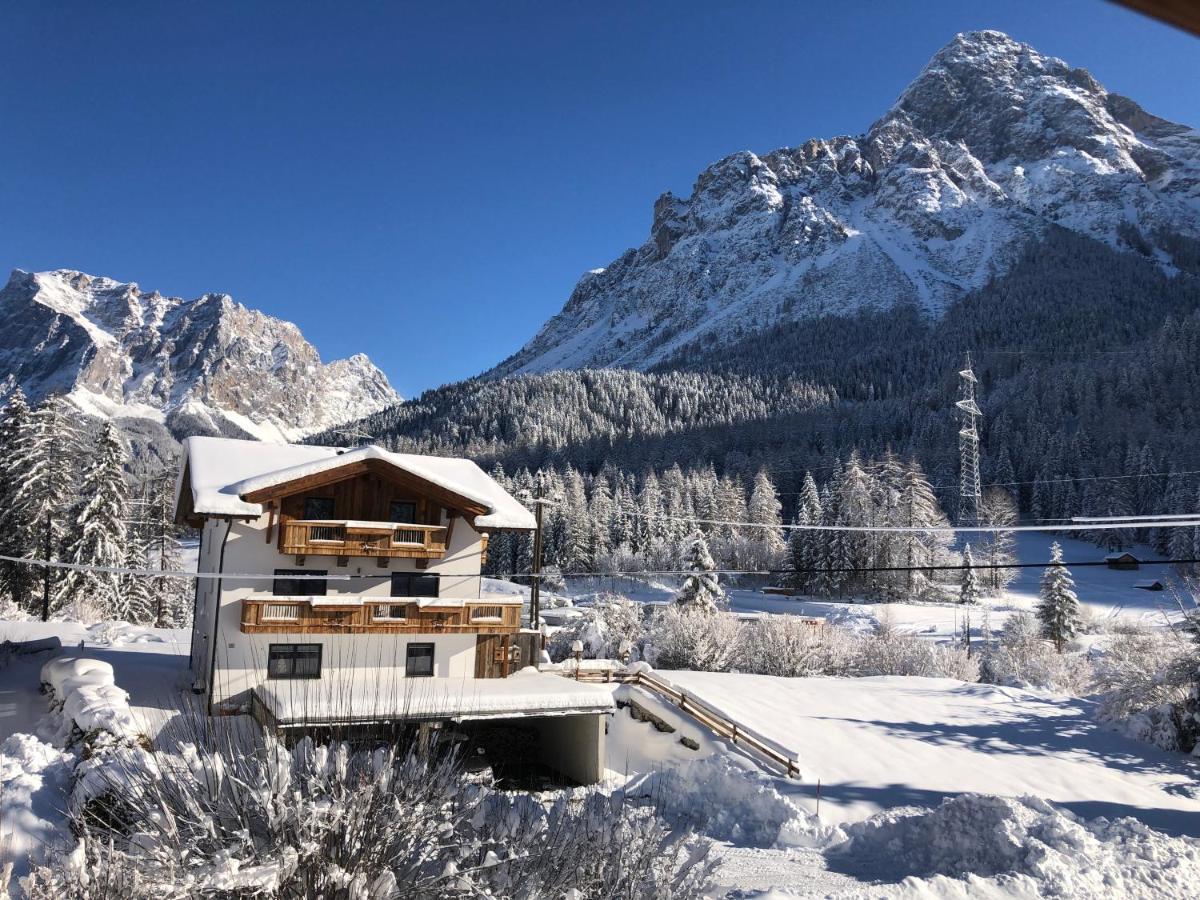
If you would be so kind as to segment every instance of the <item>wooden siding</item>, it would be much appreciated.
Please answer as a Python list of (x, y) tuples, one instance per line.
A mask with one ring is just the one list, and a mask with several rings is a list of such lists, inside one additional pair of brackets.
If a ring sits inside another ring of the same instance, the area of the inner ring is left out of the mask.
[(403, 523), (369, 522), (338, 520), (304, 520), (294, 519), (281, 524), (278, 545), (281, 553), (300, 556), (374, 557), (378, 559), (404, 558), (435, 559), (445, 556), (447, 541), (447, 528), (443, 526)]
[(509, 673), (509, 656), (512, 637), (508, 634), (482, 634), (477, 638), (475, 665), (475, 678), (505, 678)]
[[(449, 540), (449, 529), (441, 524), (444, 514), (451, 524), (463, 511), (445, 506), (429, 495), (377, 471), (356, 471), (330, 483), (316, 484), (267, 502), (270, 522), (266, 540), (270, 542), (276, 510), (278, 514), (278, 546), (281, 553), (298, 556), (374, 557), (382, 563), (393, 558), (436, 559), (444, 557)], [(333, 512), (327, 520), (305, 519), (305, 501), (310, 498), (332, 501)], [(411, 503), (417, 512), (411, 523), (391, 523), (389, 514), (392, 503)]]
[[(454, 634), (508, 635), (516, 632), (520, 626), (521, 607), (517, 605), (500, 606), (503, 614), (500, 622), (492, 620), (472, 622), (473, 610), (477, 608), (490, 611), (498, 605), (495, 601), (483, 600), (463, 606), (431, 606), (421, 607), (402, 598), (369, 598), (360, 603), (358, 598), (347, 598), (346, 606), (331, 605), (337, 597), (328, 597), (316, 608), (306, 601), (281, 598), (261, 597), (243, 600), (240, 629), (243, 633), (302, 634), (392, 633), (401, 634)], [(375, 605), (407, 607), (404, 620), (374, 618)], [(294, 607), (294, 618), (280, 618), (284, 607)]]

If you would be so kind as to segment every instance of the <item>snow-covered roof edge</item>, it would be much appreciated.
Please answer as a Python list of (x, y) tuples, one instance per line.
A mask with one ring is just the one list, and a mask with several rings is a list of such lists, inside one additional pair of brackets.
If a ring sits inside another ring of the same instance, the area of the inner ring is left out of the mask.
[[(224, 438), (192, 437), (185, 440), (177, 493), (177, 510), (182, 501), (182, 490), (190, 486), (193, 511), (201, 515), (258, 517), (263, 511), (261, 504), (246, 502), (242, 496), (256, 491), (365, 460), (377, 460), (473, 502), (488, 510), (474, 519), (477, 529), (533, 530), (536, 526), (534, 515), (472, 461), (468, 459), (393, 453), (373, 445), (354, 449), (308, 445), (279, 445)], [(188, 472), (188, 486), (183, 484), (183, 471)]]

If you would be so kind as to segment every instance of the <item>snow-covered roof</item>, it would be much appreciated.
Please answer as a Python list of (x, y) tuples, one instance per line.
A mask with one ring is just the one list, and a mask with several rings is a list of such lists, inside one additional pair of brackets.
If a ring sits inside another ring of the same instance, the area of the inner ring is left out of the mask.
[(611, 712), (616, 708), (611, 690), (602, 686), (580, 682), (529, 667), (506, 678), (396, 678), (388, 685), (380, 685), (378, 670), (350, 670), (313, 680), (270, 680), (253, 689), (259, 699), (280, 725), (320, 722), (359, 723), (384, 721), (402, 718), (433, 717), (467, 720), (477, 719), (567, 715)]
[(182, 471), (177, 492), (177, 503), (183, 499), (182, 491), (190, 488), (193, 512), (202, 515), (258, 517), (263, 511), (262, 505), (241, 499), (248, 493), (366, 460), (382, 461), (414, 477), (458, 495), (488, 510), (474, 519), (476, 528), (534, 530), (535, 522), (533, 515), (470, 459), (394, 453), (372, 445), (353, 449), (310, 445), (274, 444), (236, 439), (200, 436), (184, 440), (184, 454), (188, 483), (184, 485)]
[(1137, 560), (1137, 557), (1133, 554), (1127, 551), (1120, 552), (1116, 552), (1105, 555), (1105, 561), (1115, 561), (1129, 558), (1127, 559)]

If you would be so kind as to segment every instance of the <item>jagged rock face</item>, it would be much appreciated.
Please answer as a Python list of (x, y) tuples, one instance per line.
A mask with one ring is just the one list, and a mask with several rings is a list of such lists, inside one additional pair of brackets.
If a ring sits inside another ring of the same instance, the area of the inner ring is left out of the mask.
[(650, 239), (606, 267), (584, 275), (564, 307), (524, 348), (489, 374), (500, 375), (589, 366), (650, 367), (702, 339), (740, 338), (780, 321), (911, 303), (932, 315), (1009, 267), (1026, 244), (1054, 223), (1119, 246), (1132, 228), (1146, 236), (1159, 229), (1200, 236), (1200, 132), (1154, 117), (1127, 98), (1108, 93), (1088, 74), (994, 31), (961, 34), (937, 54), (887, 113), (862, 136), (818, 140), (766, 154), (736, 153), (701, 172), (688, 199), (665, 194), (655, 204)]
[(362, 354), (325, 365), (296, 326), (242, 306), (226, 295), (210, 294), (188, 301), (141, 291), (138, 286), (67, 270), (30, 274), (17, 270), (0, 293), (0, 368), (10, 384), (19, 383), (34, 401), (52, 392), (66, 393), (85, 412), (103, 416), (152, 419), (164, 423), (177, 437), (195, 432), (242, 434), (265, 439), (292, 439), (377, 411), (399, 400), (384, 375)]

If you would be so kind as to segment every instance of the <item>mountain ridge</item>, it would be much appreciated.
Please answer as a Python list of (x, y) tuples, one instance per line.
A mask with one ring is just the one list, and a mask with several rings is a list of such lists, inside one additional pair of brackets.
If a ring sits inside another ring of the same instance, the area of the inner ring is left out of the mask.
[(7, 326), (0, 338), (0, 368), (7, 373), (6, 388), (19, 384), (35, 402), (50, 393), (64, 393), (81, 411), (104, 418), (141, 419), (161, 424), (175, 437), (198, 433), (236, 434), (269, 440), (292, 440), (381, 409), (400, 400), (382, 372), (362, 353), (325, 364), (297, 326), (242, 305), (226, 294), (208, 293), (190, 301), (140, 289), (139, 285), (69, 269), (33, 273), (17, 269), (0, 292), (0, 312)]
[[(703, 337), (728, 333), (746, 336), (784, 322), (911, 304), (931, 317), (1010, 268), (1025, 249), (1055, 224), (1125, 249), (1167, 228), (1190, 237), (1200, 236), (1200, 132), (1147, 113), (1134, 100), (1106, 91), (1089, 73), (992, 30), (960, 34), (938, 52), (863, 136), (817, 139), (762, 155), (741, 150), (703, 170), (686, 199), (665, 192), (655, 203), (650, 235), (643, 244), (583, 276), (564, 306), (522, 349), (483, 375), (490, 377), (597, 366), (651, 368)], [(1161, 265), (1172, 268), (1169, 252), (1155, 246)]]

